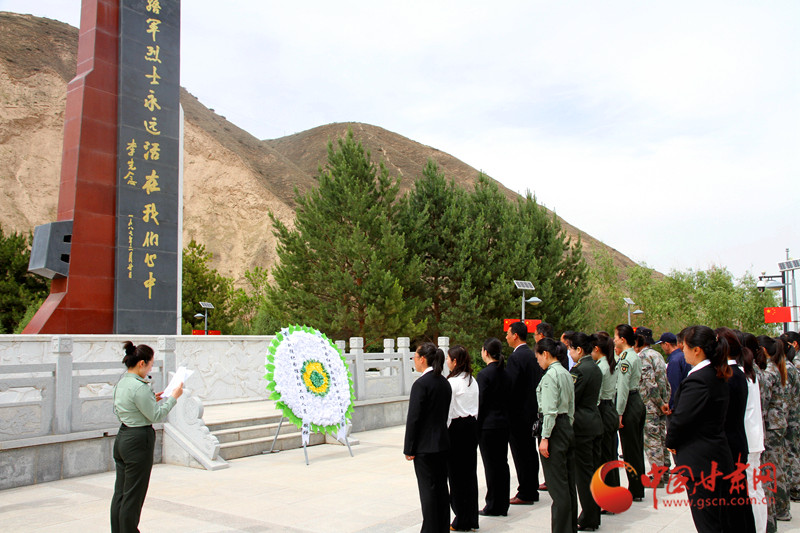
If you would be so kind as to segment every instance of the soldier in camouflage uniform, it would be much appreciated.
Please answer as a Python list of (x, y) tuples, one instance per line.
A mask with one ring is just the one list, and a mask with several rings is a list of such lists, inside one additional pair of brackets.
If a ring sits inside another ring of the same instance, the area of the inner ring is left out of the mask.
[[(665, 443), (666, 438), (667, 415), (669, 411), (670, 387), (667, 377), (667, 369), (663, 357), (656, 351), (649, 347), (652, 342), (652, 332), (649, 328), (639, 327), (637, 331), (635, 348), (642, 362), (641, 377), (639, 388), (646, 410), (644, 433), (644, 441), (645, 455), (651, 467), (656, 466), (670, 466), (670, 455)], [(665, 483), (666, 479), (662, 478), (661, 484)]]
[[(776, 519), (789, 520), (790, 516), (788, 507), (789, 501), (786, 485), (785, 468), (786, 447), (785, 442), (788, 409), (787, 402), (787, 387), (785, 362), (780, 341), (762, 335), (758, 339), (762, 350), (766, 350), (767, 364), (763, 374), (763, 383), (761, 387), (762, 403), (762, 411), (765, 422), (765, 450), (762, 456), (762, 466), (771, 463), (775, 467), (776, 483), (765, 483), (765, 494), (769, 498), (767, 532), (772, 533), (777, 531)], [(770, 471), (765, 467), (764, 474)]]
[(786, 474), (789, 496), (792, 501), (800, 501), (800, 372), (796, 366), (800, 359), (797, 355), (793, 340), (800, 337), (795, 331), (780, 335), (784, 345), (786, 357), (788, 397), (788, 413), (786, 437), (787, 449), (787, 469)]

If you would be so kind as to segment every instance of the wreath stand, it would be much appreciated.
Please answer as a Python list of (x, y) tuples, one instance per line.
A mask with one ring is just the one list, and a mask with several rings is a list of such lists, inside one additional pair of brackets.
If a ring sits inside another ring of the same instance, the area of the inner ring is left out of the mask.
[[(284, 418), (285, 417), (281, 417), (272, 445), (269, 451), (263, 453), (274, 453), (274, 448), (281, 429)], [(347, 435), (344, 435), (344, 440), (349, 452), (350, 456), (354, 457)], [(308, 467), (309, 461), (307, 450), (307, 446), (305, 442), (303, 442), (303, 449), (305, 458), (305, 462)], [(302, 442), (302, 435), (301, 440)]]

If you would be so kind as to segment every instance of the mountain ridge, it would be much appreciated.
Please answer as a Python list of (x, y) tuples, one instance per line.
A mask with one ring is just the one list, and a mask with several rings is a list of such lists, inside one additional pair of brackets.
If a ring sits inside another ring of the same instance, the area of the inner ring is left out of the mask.
[[(429, 158), (435, 160), (446, 176), (467, 189), (478, 179), (479, 171), (446, 153), (375, 125), (352, 122), (327, 124), (275, 139), (259, 139), (207, 108), (185, 88), (181, 88), (181, 101), (184, 111), (184, 243), (194, 238), (215, 255), (211, 265), (241, 283), (246, 271), (257, 266), (269, 268), (276, 262), (276, 243), (268, 213), (273, 212), (278, 219), (292, 226), (295, 206), (295, 189), (301, 194), (315, 186), (318, 167), (327, 161), (327, 143), (352, 129), (376, 163), (382, 159), (392, 175), (402, 176), (401, 194), (410, 189)], [(55, 220), (59, 184), (66, 85), (75, 76), (78, 30), (60, 21), (0, 11), (0, 128), (0, 223), (6, 231), (31, 231), (34, 226)], [(585, 258), (592, 264), (594, 250), (608, 250), (619, 267), (635, 264), (629, 258), (560, 218), (569, 237), (582, 239)], [(508, 198), (520, 197), (498, 181), (497, 185)]]

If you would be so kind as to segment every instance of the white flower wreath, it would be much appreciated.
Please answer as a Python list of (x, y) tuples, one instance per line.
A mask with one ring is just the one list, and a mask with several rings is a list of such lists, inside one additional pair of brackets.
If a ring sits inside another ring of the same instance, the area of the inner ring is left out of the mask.
[(303, 442), (307, 444), (310, 431), (333, 434), (337, 433), (340, 440), (344, 438), (347, 422), (352, 416), (354, 394), (351, 375), (343, 355), (328, 337), (317, 330), (303, 326), (291, 326), (281, 330), (268, 348), (266, 369), (267, 389), (271, 392), (269, 399), (276, 400), (276, 405), (297, 427), (302, 429)]

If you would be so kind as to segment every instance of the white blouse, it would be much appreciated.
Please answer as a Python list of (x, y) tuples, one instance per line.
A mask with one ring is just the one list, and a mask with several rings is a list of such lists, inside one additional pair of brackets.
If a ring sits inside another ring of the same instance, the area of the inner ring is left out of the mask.
[(759, 453), (764, 451), (764, 429), (760, 397), (760, 387), (757, 376), (755, 382), (746, 377), (748, 392), (744, 421), (745, 428), (748, 444), (748, 453)]
[(459, 376), (452, 378), (448, 378), (452, 393), (447, 425), (449, 427), (452, 420), (456, 418), (472, 416), (477, 418), (479, 402), (479, 393), (477, 379), (462, 372)]

